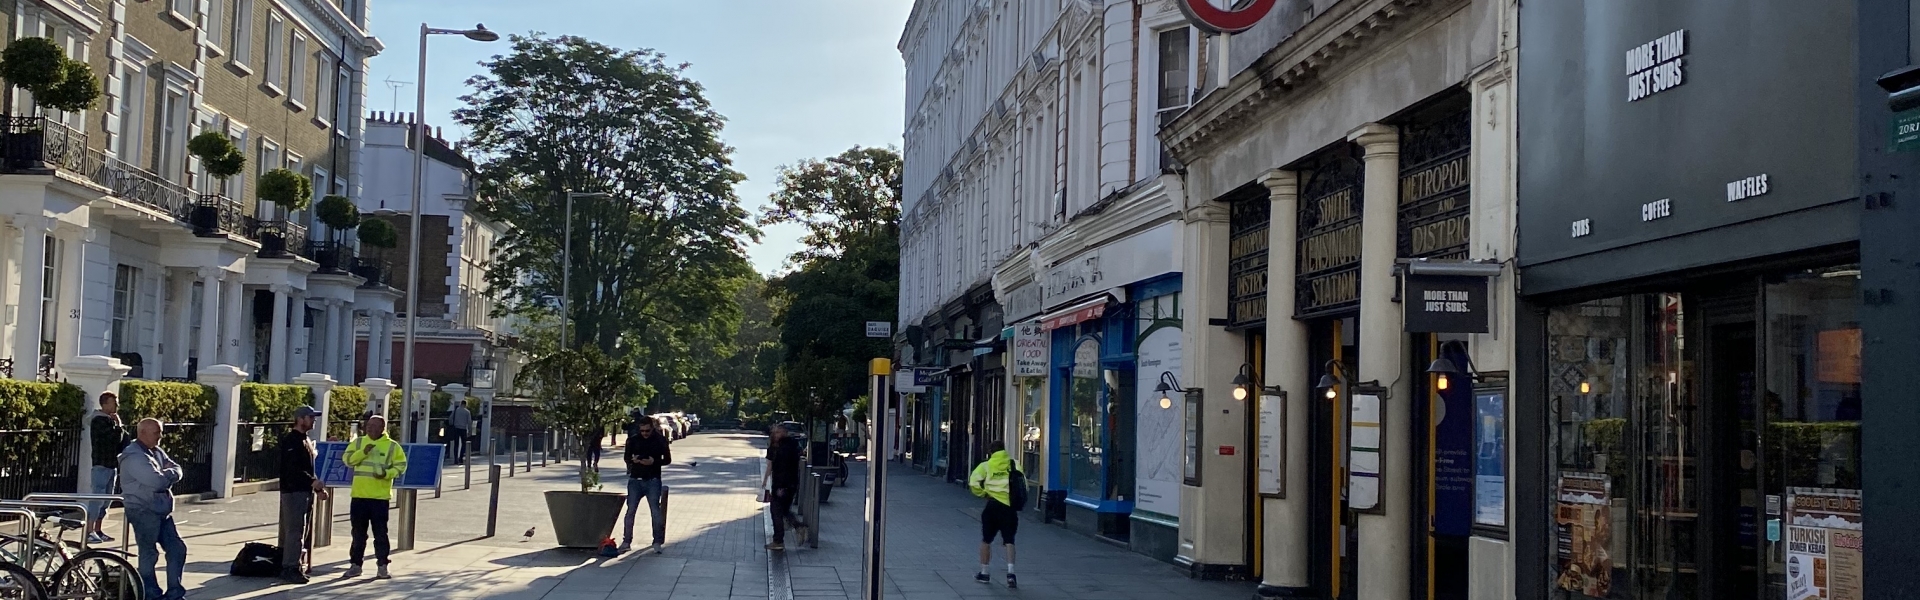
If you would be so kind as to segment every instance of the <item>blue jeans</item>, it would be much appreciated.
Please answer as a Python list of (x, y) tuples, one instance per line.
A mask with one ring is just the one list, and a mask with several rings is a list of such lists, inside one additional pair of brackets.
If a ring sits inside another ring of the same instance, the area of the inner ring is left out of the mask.
[[(184, 598), (185, 590), (183, 579), (187, 548), (179, 534), (172, 515), (159, 515), (143, 509), (131, 508), (125, 511), (136, 541), (138, 556), (138, 569), (146, 591), (143, 597), (164, 600)], [(163, 596), (156, 574), (156, 566), (159, 559), (158, 549), (165, 550), (167, 562), (167, 592)]]
[(656, 545), (664, 545), (665, 525), (665, 507), (663, 503), (663, 484), (660, 478), (643, 479), (629, 478), (628, 483), (626, 521), (622, 541), (629, 544), (632, 540), (638, 507), (643, 497), (649, 505), (652, 529), (652, 542)]
[[(95, 465), (91, 467), (92, 479), (90, 493), (97, 494), (113, 494), (115, 489), (117, 469)], [(87, 507), (90, 519), (93, 523), (98, 524), (104, 519), (108, 505), (106, 501), (87, 502)]]

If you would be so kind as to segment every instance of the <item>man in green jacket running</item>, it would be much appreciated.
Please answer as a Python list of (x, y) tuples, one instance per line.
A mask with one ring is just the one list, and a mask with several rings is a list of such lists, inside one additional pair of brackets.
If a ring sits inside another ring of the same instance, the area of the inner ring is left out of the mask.
[(1004, 442), (992, 442), (989, 457), (974, 468), (969, 478), (969, 487), (974, 495), (986, 498), (987, 502), (981, 516), (982, 540), (980, 547), (980, 570), (974, 579), (981, 583), (990, 583), (989, 570), (992, 543), (997, 533), (1005, 547), (1007, 582), (1008, 588), (1018, 588), (1014, 571), (1015, 553), (1015, 539), (1019, 522), (1018, 512), (1011, 505), (1011, 472), (1016, 468), (1006, 453)]

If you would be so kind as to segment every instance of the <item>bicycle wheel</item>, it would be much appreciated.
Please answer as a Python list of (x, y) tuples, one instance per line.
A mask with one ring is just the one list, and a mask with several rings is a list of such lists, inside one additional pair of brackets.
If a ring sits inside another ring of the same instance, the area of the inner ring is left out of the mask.
[(46, 600), (50, 597), (47, 592), (36, 579), (34, 575), (24, 568), (9, 562), (0, 562), (0, 600)]
[(53, 599), (142, 600), (144, 586), (134, 565), (117, 553), (104, 550), (87, 550), (73, 556), (52, 575), (46, 586)]
[(12, 535), (0, 535), (0, 562), (11, 563), (25, 568), (30, 572), (40, 576), (50, 576), (63, 562), (59, 545), (41, 535), (37, 537), (31, 565), (25, 560), (26, 538)]

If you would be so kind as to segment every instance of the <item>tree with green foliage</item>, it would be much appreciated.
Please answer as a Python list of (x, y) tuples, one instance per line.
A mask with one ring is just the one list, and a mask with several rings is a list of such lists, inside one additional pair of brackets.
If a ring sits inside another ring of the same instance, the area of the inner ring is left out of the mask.
[[(583, 443), (581, 456), (585, 455), (586, 445), (593, 441), (591, 431), (616, 431), (630, 408), (638, 406), (649, 390), (639, 382), (631, 360), (610, 357), (591, 345), (578, 349), (564, 349), (542, 356), (523, 367), (514, 381), (516, 388), (530, 392), (543, 402), (536, 415), (542, 421), (572, 433)], [(580, 468), (584, 491), (588, 491), (587, 464), (583, 459)]]
[(289, 212), (303, 210), (309, 206), (313, 190), (311, 180), (299, 173), (289, 169), (277, 168), (260, 175), (257, 185), (257, 193), (260, 198), (279, 206)]
[(772, 204), (760, 217), (760, 224), (800, 223), (809, 229), (805, 248), (791, 258), (798, 269), (769, 283), (769, 293), (779, 298), (778, 324), (783, 355), (771, 392), (774, 401), (797, 418), (823, 419), (836, 414), (849, 402), (866, 393), (866, 364), (871, 358), (888, 356), (891, 340), (865, 337), (865, 321), (897, 321), (901, 160), (893, 149), (855, 147), (833, 158), (805, 161), (782, 169)]
[[(573, 36), (552, 37), (512, 36), (509, 52), (482, 63), (487, 72), (468, 80), (473, 89), (454, 117), (470, 131), (468, 148), (480, 159), (477, 183), (483, 212), (509, 227), (487, 276), (492, 289), (502, 291), (499, 312), (527, 315), (555, 310), (554, 298), (566, 297), (571, 347), (593, 346), (609, 356), (631, 359), (650, 373), (669, 371), (693, 339), (725, 331), (712, 324), (732, 310), (735, 282), (749, 272), (744, 247), (759, 236), (733, 190), (744, 177), (731, 167), (731, 149), (720, 140), (723, 119), (706, 100), (702, 86), (684, 76), (686, 65), (670, 66), (663, 55), (651, 50), (623, 50)], [(568, 190), (604, 194), (574, 199), (571, 240), (560, 207)], [(571, 289), (561, 290), (565, 244), (572, 245)]]
[(41, 107), (70, 112), (82, 111), (94, 106), (101, 94), (100, 83), (87, 63), (68, 58), (60, 45), (47, 37), (28, 37), (11, 41), (4, 50), (0, 50), (0, 77), (15, 85), (27, 90)]
[(391, 249), (397, 247), (398, 241), (397, 229), (390, 223), (384, 220), (375, 218), (366, 220), (357, 227), (357, 237), (362, 244), (382, 249)]

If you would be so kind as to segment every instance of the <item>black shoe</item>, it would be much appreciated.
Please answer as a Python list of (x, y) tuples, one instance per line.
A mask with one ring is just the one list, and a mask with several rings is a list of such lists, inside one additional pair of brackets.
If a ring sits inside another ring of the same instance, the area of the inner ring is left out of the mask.
[(283, 572), (279, 578), (282, 582), (297, 585), (302, 585), (310, 582), (309, 577), (304, 574), (297, 572)]
[(982, 572), (977, 574), (974, 578), (976, 582), (984, 584), (990, 583), (990, 576), (986, 573)]
[(1008, 573), (1006, 579), (1007, 587), (1010, 589), (1017, 589), (1018, 587), (1017, 580), (1014, 574)]

